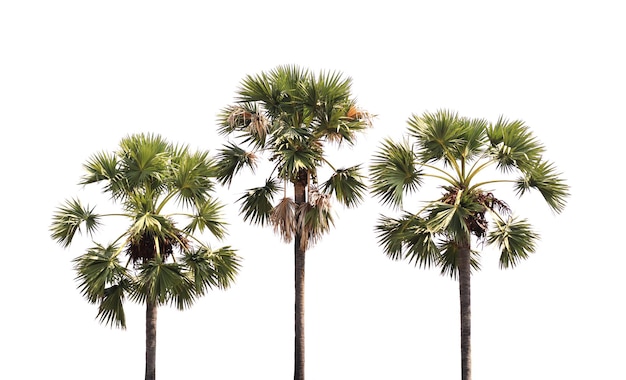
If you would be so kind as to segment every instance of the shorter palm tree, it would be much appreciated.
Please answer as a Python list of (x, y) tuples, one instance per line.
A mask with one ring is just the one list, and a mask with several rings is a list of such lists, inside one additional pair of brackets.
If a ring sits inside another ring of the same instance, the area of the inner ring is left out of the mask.
[[(168, 304), (173, 305), (182, 310), (192, 305), (195, 300), (212, 288), (225, 289), (232, 284), (240, 266), (240, 259), (229, 245), (214, 250), (193, 234), (207, 230), (220, 240), (226, 233), (221, 216), (221, 204), (210, 195), (214, 189), (215, 165), (206, 152), (191, 152), (187, 146), (172, 145), (157, 135), (138, 134), (121, 139), (120, 149), (113, 153), (96, 153), (84, 165), (87, 173), (79, 183), (83, 185), (99, 183), (114, 203), (121, 206), (121, 212), (110, 214), (96, 214), (95, 209), (75, 199), (68, 200), (55, 211), (50, 229), (52, 238), (64, 247), (70, 247), (78, 231), (92, 235), (101, 227), (103, 218), (108, 216), (125, 219), (129, 226), (109, 244), (97, 244), (74, 260), (78, 287), (87, 301), (98, 305), (97, 318), (105, 324), (126, 329), (126, 319), (123, 306), (126, 299), (146, 305), (146, 379), (154, 380), (156, 364), (156, 323), (158, 306)], [(179, 228), (178, 223), (186, 220), (186, 224)]]
[(513, 215), (508, 205), (489, 188), (498, 183), (511, 184), (519, 197), (531, 190), (538, 190), (551, 209), (558, 213), (564, 209), (570, 189), (556, 170), (554, 165), (542, 158), (545, 150), (523, 122), (500, 119), (495, 123), (462, 117), (452, 112), (443, 110), (435, 113), (425, 113), (420, 116), (413, 115), (409, 120), (408, 135), (401, 143), (387, 139), (373, 159), (371, 170), (373, 194), (381, 199), (383, 203), (401, 209), (406, 194), (417, 192), (429, 179), (441, 182), (441, 196), (426, 203), (415, 211), (405, 211), (397, 218), (382, 216), (376, 225), (379, 241), (386, 255), (395, 260), (405, 259), (421, 267), (438, 266), (443, 273), (459, 279), (461, 330), (461, 363), (463, 380), (471, 380), (471, 360), (470, 337), (471, 328), (470, 297), (470, 271), (479, 269), (478, 252), (472, 249), (474, 241), (496, 245), (500, 250), (500, 265), (505, 268), (512, 267), (535, 251), (538, 235), (527, 220)]

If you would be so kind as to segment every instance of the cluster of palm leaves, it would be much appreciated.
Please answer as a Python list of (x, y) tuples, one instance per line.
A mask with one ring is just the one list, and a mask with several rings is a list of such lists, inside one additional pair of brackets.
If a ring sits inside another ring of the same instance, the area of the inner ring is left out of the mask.
[[(427, 202), (416, 211), (403, 213), (399, 218), (381, 217), (376, 227), (381, 245), (388, 256), (394, 259), (404, 258), (420, 266), (438, 265), (444, 273), (455, 275), (457, 270), (456, 259), (459, 244), (468, 244), (471, 236), (496, 245), (501, 249), (500, 263), (504, 267), (512, 266), (532, 252), (538, 237), (526, 219), (513, 216), (508, 205), (496, 197), (490, 186), (509, 182), (518, 196), (523, 195), (532, 189), (537, 189), (554, 212), (563, 211), (568, 193), (568, 188), (553, 164), (543, 158), (545, 149), (532, 134), (528, 127), (522, 121), (509, 121), (501, 117), (493, 124), (485, 120), (462, 117), (451, 111), (442, 110), (437, 112), (414, 115), (409, 119), (407, 135), (401, 143), (386, 139), (374, 157), (371, 166), (372, 193), (384, 204), (400, 209), (407, 195), (419, 191), (427, 178), (439, 181), (442, 192), (441, 197)], [(473, 252), (472, 266), (478, 269), (477, 252)]]
[[(157, 135), (140, 134), (126, 137), (121, 141), (119, 150), (112, 153), (103, 152), (93, 155), (84, 166), (87, 173), (80, 181), (82, 185), (101, 184), (104, 190), (121, 209), (117, 214), (97, 214), (94, 209), (76, 199), (68, 200), (55, 211), (51, 229), (52, 237), (66, 248), (72, 243), (77, 232), (92, 235), (102, 226), (104, 217), (125, 219), (128, 227), (108, 245), (96, 244), (74, 260), (79, 288), (88, 301), (98, 305), (98, 317), (102, 322), (124, 328), (126, 323), (123, 305), (126, 298), (149, 305), (173, 304), (180, 309), (186, 308), (210, 288), (226, 288), (232, 283), (239, 267), (239, 258), (229, 246), (214, 249), (193, 234), (207, 230), (220, 240), (225, 234), (224, 224), (221, 218), (221, 204), (210, 195), (214, 191), (215, 164), (206, 152), (191, 152), (188, 147), (172, 145)], [(184, 212), (170, 212), (174, 201)]]
[[(236, 104), (226, 107), (219, 116), (219, 132), (233, 140), (222, 148), (217, 156), (219, 171), (218, 178), (224, 185), (230, 185), (235, 175), (246, 167), (256, 173), (259, 159), (264, 156), (272, 165), (272, 171), (262, 186), (250, 189), (240, 198), (243, 220), (262, 225), (269, 223), (284, 240), (289, 242), (297, 235), (301, 236), (300, 243), (303, 249), (315, 242), (333, 226), (330, 197), (334, 195), (344, 205), (351, 207), (363, 200), (365, 191), (360, 165), (337, 169), (325, 158), (325, 143), (354, 145), (357, 133), (370, 126), (370, 115), (357, 107), (351, 96), (351, 80), (336, 72), (323, 72), (316, 76), (309, 71), (296, 66), (281, 66), (273, 70), (245, 78), (240, 87)], [(287, 195), (287, 184), (301, 184), (306, 202)], [(333, 172), (329, 179), (320, 184), (318, 177), (318, 169), (323, 166), (329, 166)]]

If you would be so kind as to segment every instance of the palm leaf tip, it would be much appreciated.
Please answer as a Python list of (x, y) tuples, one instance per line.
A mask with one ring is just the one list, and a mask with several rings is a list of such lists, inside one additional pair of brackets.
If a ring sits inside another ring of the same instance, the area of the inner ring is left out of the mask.
[(541, 161), (525, 172), (525, 175), (516, 182), (515, 189), (518, 196), (521, 196), (531, 189), (535, 189), (539, 191), (542, 196), (552, 210), (557, 213), (561, 213), (565, 208), (570, 192), (569, 186), (564, 179), (561, 178), (561, 173), (557, 172), (555, 165), (546, 161)]
[(535, 252), (536, 248), (536, 243), (539, 238), (539, 234), (532, 230), (530, 223), (524, 219), (521, 220), (510, 217), (506, 222), (496, 221), (496, 227), (489, 234), (487, 240), (488, 244), (496, 244), (501, 251), (500, 261), (500, 267), (505, 268), (514, 267), (522, 260), (528, 258), (530, 254)]

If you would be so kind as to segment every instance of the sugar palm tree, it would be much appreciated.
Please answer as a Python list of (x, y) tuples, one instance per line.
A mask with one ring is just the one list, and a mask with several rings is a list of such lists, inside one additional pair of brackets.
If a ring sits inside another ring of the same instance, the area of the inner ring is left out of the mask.
[(518, 197), (532, 190), (538, 191), (551, 209), (558, 214), (564, 209), (570, 189), (552, 164), (543, 158), (545, 149), (522, 121), (509, 121), (501, 117), (493, 124), (485, 120), (462, 117), (453, 112), (442, 110), (435, 113), (425, 113), (421, 116), (413, 115), (408, 121), (408, 133), (402, 141), (398, 142), (387, 139), (373, 158), (370, 170), (373, 194), (384, 204), (406, 209), (405, 196), (423, 188), (427, 179), (441, 183), (442, 195), (438, 198), (427, 202), (415, 211), (405, 211), (397, 218), (381, 216), (375, 228), (384, 253), (392, 259), (405, 259), (421, 267), (438, 266), (442, 273), (458, 279), (460, 292), (461, 356), (462, 380), (471, 380), (471, 346), (470, 279), (471, 271), (479, 269), (478, 252), (473, 249), (473, 241), (496, 245), (500, 251), (500, 266), (504, 268), (512, 267), (535, 251), (538, 235), (532, 228), (528, 220), (513, 215), (508, 205), (489, 188), (498, 184), (510, 184)]
[[(356, 134), (370, 125), (369, 114), (358, 108), (351, 96), (351, 80), (336, 72), (323, 72), (318, 75), (296, 66), (288, 65), (247, 77), (241, 82), (236, 103), (225, 108), (219, 117), (220, 133), (233, 138), (218, 154), (219, 180), (229, 186), (235, 175), (246, 167), (256, 173), (258, 160), (265, 155), (273, 169), (262, 186), (250, 189), (239, 199), (244, 220), (260, 225), (270, 224), (286, 243), (294, 240), (295, 270), (295, 349), (294, 380), (304, 380), (304, 282), (306, 250), (331, 228), (333, 221), (330, 201), (331, 195), (347, 207), (356, 206), (363, 198), (365, 189), (359, 165), (337, 169), (330, 164), (325, 155), (325, 143), (354, 145)], [(328, 166), (332, 172), (329, 179), (320, 184), (317, 169)], [(294, 189), (291, 197), (287, 192), (288, 183)]]
[[(211, 288), (225, 289), (232, 284), (241, 262), (230, 246), (213, 249), (196, 235), (206, 230), (219, 240), (225, 236), (225, 226), (221, 218), (221, 204), (211, 196), (214, 187), (215, 165), (206, 152), (192, 152), (188, 147), (172, 145), (156, 134), (139, 134), (122, 138), (118, 151), (111, 153), (103, 152), (95, 154), (84, 165), (86, 172), (79, 184), (101, 184), (116, 205), (120, 205), (120, 213), (98, 214), (95, 209), (76, 199), (68, 200), (55, 211), (50, 229), (52, 238), (65, 248), (70, 246), (77, 232), (92, 235), (101, 227), (105, 217), (119, 218), (129, 223), (123, 232), (107, 245), (96, 244), (74, 260), (78, 287), (87, 301), (98, 305), (97, 318), (105, 324), (126, 329), (126, 320), (123, 305), (126, 298), (146, 305), (146, 356), (145, 379), (155, 380), (156, 356), (156, 326), (158, 305), (170, 304), (184, 310)], [(180, 221), (187, 223), (182, 227), (177, 226)]]

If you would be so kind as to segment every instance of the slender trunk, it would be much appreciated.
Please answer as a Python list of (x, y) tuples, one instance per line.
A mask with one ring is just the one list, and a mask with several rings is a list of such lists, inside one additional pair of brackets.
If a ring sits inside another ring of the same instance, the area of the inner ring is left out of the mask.
[(156, 360), (156, 334), (157, 312), (157, 304), (147, 300), (146, 307), (146, 352), (145, 375), (145, 380), (155, 380)]
[[(304, 380), (305, 358), (304, 310), (304, 296), (305, 274), (305, 250), (301, 246), (301, 232), (297, 231), (295, 239), (294, 254), (295, 258), (294, 262), (295, 282), (295, 312), (294, 319), (295, 331), (294, 354), (294, 380)], [(304, 169), (298, 173), (298, 177), (294, 184), (294, 200), (297, 207), (306, 202), (306, 188), (308, 181), (308, 174)]]
[(460, 316), (461, 338), (461, 362), (462, 380), (471, 380), (471, 293), (470, 289), (471, 281), (471, 270), (470, 257), (471, 251), (469, 242), (460, 247), (459, 269)]

